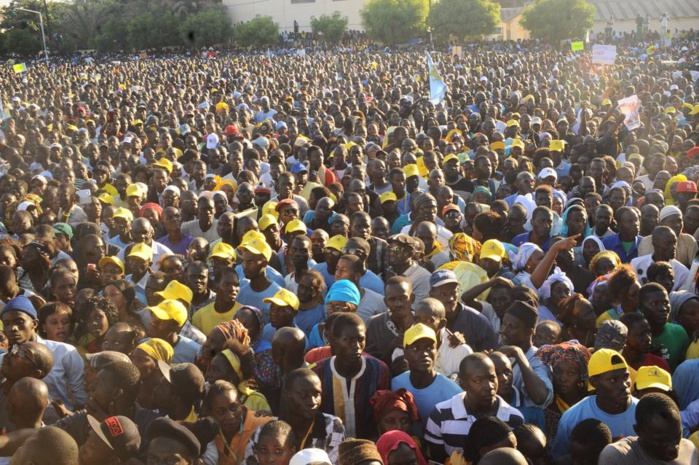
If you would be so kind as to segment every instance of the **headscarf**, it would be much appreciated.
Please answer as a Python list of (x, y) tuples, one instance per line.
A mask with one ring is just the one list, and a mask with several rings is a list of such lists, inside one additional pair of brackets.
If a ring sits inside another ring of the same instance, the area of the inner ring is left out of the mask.
[(672, 195), (671, 190), (672, 185), (687, 180), (687, 177), (683, 174), (679, 174), (670, 178), (667, 183), (664, 190), (665, 205), (667, 206), (671, 205), (675, 205), (675, 201)]
[(594, 271), (595, 266), (601, 259), (606, 258), (610, 259), (614, 264), (616, 268), (621, 266), (621, 261), (618, 255), (614, 251), (608, 250), (603, 250), (596, 254), (592, 259), (589, 266), (590, 270)]
[(538, 251), (543, 253), (542, 249), (537, 245), (533, 243), (529, 242), (525, 242), (520, 246), (518, 251), (513, 261), (513, 269), (518, 272), (524, 270), (529, 259), (533, 254)]
[(358, 306), (361, 298), (361, 296), (355, 284), (348, 280), (338, 280), (329, 289), (325, 299), (325, 304), (335, 301), (351, 303)]
[(376, 445), (384, 464), (389, 464), (389, 455), (399, 447), (403, 443), (407, 444), (415, 453), (417, 457), (417, 461), (418, 465), (428, 465), (420, 450), (412, 437), (402, 431), (396, 430), (395, 430), (384, 433), (378, 440)]
[(355, 465), (367, 461), (375, 460), (383, 464), (383, 462), (375, 444), (371, 441), (363, 439), (348, 439), (339, 444), (338, 451), (338, 465)]
[[(578, 204), (572, 204), (565, 209), (562, 215), (561, 226), (561, 230), (560, 235), (566, 237), (568, 234), (568, 230), (567, 221), (569, 214), (575, 211), (579, 211), (584, 213), (587, 219), (587, 213), (584, 207)], [(582, 237), (587, 238), (591, 233), (591, 229), (588, 222), (586, 222)]]
[(168, 364), (170, 364), (174, 355), (174, 351), (172, 346), (164, 340), (157, 338), (152, 338), (147, 341), (142, 343), (135, 348), (140, 349), (156, 361), (161, 360)]
[(412, 393), (403, 388), (401, 388), (395, 391), (387, 390), (378, 390), (370, 397), (370, 403), (374, 412), (374, 420), (378, 423), (384, 415), (394, 410), (399, 410), (408, 413), (410, 419), (414, 422), (418, 420), (419, 416), (416, 404)]
[(571, 294), (575, 293), (574, 286), (572, 282), (565, 273), (561, 271), (559, 267), (555, 267), (554, 271), (545, 281), (542, 285), (539, 290), (539, 296), (542, 302), (551, 297), (551, 289), (554, 284), (558, 282), (564, 283), (569, 289)]
[(585, 243), (588, 241), (594, 241), (599, 247), (599, 251), (601, 252), (606, 250), (606, 248), (600, 238), (594, 234), (592, 234), (584, 238), (582, 245), (582, 249), (584, 250)]
[(670, 303), (671, 307), (670, 316), (670, 321), (674, 323), (679, 323), (679, 319), (680, 311), (683, 305), (688, 301), (694, 299), (698, 299), (699, 301), (699, 296), (689, 291), (680, 291), (676, 292), (670, 292)]
[(608, 320), (601, 323), (595, 336), (595, 340), (594, 349), (597, 350), (605, 348), (621, 352), (625, 346), (628, 334), (628, 328), (621, 322), (617, 320)]
[(473, 257), (480, 253), (480, 243), (466, 234), (464, 233), (456, 233), (451, 236), (449, 240), (449, 247), (451, 256), (457, 261), (472, 261)]
[(594, 292), (597, 286), (604, 284), (606, 285), (609, 278), (608, 275), (603, 275), (598, 277), (588, 286), (587, 290), (587, 294), (590, 298), (591, 303), (592, 302), (594, 298)]
[(216, 326), (222, 333), (227, 340), (234, 339), (238, 340), (242, 345), (246, 346), (250, 346), (250, 338), (247, 329), (237, 320), (230, 320), (225, 322), (221, 323)]
[(562, 361), (573, 363), (579, 372), (581, 381), (588, 380), (588, 362), (590, 358), (590, 353), (588, 349), (574, 340), (570, 341), (552, 345), (544, 345), (538, 349), (537, 355), (543, 363), (553, 369), (555, 365)]
[(159, 204), (151, 202), (145, 204), (140, 208), (139, 213), (139, 217), (144, 217), (145, 212), (150, 209), (150, 210), (154, 210), (158, 215), (159, 218), (163, 217), (162, 216), (163, 210), (162, 208)]
[(484, 186), (477, 186), (472, 193), (474, 197), (476, 193), (480, 193), (485, 194), (488, 200), (489, 205), (492, 201), (492, 193), (489, 188), (488, 188)]

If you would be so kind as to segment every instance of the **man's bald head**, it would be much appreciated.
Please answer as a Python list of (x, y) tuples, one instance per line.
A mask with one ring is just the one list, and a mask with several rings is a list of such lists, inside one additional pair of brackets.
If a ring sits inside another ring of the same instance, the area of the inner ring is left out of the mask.
[(498, 448), (484, 455), (479, 462), (479, 465), (528, 465), (527, 460), (522, 453), (515, 449), (511, 448)]
[(26, 377), (42, 379), (52, 370), (54, 363), (54, 358), (52, 353), (46, 345), (36, 342), (25, 342), (20, 346), (20, 350), (27, 356), (21, 358), (21, 363), (11, 364), (4, 360), (0, 371), (4, 377), (11, 381), (16, 381)]
[(441, 301), (431, 297), (427, 297), (417, 303), (415, 309), (415, 313), (422, 312), (428, 313), (435, 316), (436, 318), (441, 319), (446, 317), (446, 313), (445, 308)]
[(419, 223), (416, 229), (416, 234), (421, 237), (423, 234), (430, 235), (436, 238), (437, 230), (435, 224), (428, 221), (424, 221)]
[(34, 436), (25, 442), (23, 446), (18, 449), (12, 457), (10, 461), (10, 465), (22, 465), (26, 464), (39, 465), (74, 465), (78, 463), (78, 446), (74, 439), (66, 432), (61, 429), (54, 427), (46, 427), (38, 430)]
[(304, 333), (300, 329), (291, 327), (278, 328), (274, 335), (272, 343), (272, 357), (275, 363), (282, 366), (285, 361), (302, 360), (306, 345), (306, 338)]
[(47, 406), (49, 401), (49, 392), (45, 383), (38, 379), (26, 377), (16, 382), (9, 391), (7, 402), (8, 419), (17, 427), (27, 422), (32, 423), (40, 421)]

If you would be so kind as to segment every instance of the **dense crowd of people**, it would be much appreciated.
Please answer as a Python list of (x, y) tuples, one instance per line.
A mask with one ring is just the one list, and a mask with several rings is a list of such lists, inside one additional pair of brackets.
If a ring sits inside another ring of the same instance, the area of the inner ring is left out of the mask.
[[(651, 43), (619, 42), (616, 65), (597, 65), (589, 54), (558, 51), (539, 42), (470, 46), (462, 57), (432, 52), (448, 91), (443, 101), (431, 100), (426, 62), (422, 53), (353, 51), (268, 55), (224, 53), (127, 61), (102, 59), (79, 65), (57, 59), (22, 73), (1, 69), (6, 117), (0, 129), (0, 357), (0, 462), (13, 464), (400, 465), (696, 464), (699, 423), (699, 300), (697, 292), (699, 221), (699, 46), (692, 30), (662, 48)], [(638, 114), (620, 107), (619, 100), (636, 96)]]

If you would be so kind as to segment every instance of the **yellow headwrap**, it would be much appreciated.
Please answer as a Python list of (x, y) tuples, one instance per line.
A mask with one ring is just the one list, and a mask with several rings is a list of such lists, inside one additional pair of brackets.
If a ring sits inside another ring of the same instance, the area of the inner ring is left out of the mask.
[(664, 190), (665, 205), (675, 205), (675, 201), (671, 193), (671, 188), (673, 184), (678, 183), (683, 181), (687, 181), (687, 176), (680, 174), (673, 177), (668, 181)]
[(472, 261), (473, 258), (480, 253), (480, 248), (481, 244), (477, 241), (464, 233), (455, 233), (449, 240), (449, 247), (451, 255), (456, 261)]
[(151, 338), (151, 339), (137, 346), (136, 348), (140, 349), (157, 361), (157, 360), (161, 360), (166, 363), (170, 364), (174, 355), (174, 351), (171, 345), (162, 339), (156, 338)]
[(221, 353), (228, 361), (239, 380), (242, 383), (244, 380), (243, 374), (241, 368), (241, 362), (238, 356), (233, 353), (230, 349), (223, 350)]
[(589, 268), (594, 271), (597, 264), (601, 259), (606, 258), (613, 262), (616, 268), (621, 266), (621, 261), (618, 255), (613, 251), (609, 250), (605, 250), (598, 253), (593, 257), (589, 264)]

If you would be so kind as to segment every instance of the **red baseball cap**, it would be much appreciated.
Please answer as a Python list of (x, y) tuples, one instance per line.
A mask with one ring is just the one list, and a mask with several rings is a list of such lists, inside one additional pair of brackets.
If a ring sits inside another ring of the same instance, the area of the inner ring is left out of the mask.
[(688, 158), (692, 158), (696, 156), (699, 156), (699, 146), (695, 147), (691, 148), (693, 149), (688, 150), (687, 155)]
[(676, 192), (684, 192), (697, 193), (698, 191), (696, 183), (692, 181), (682, 181), (677, 184)]

